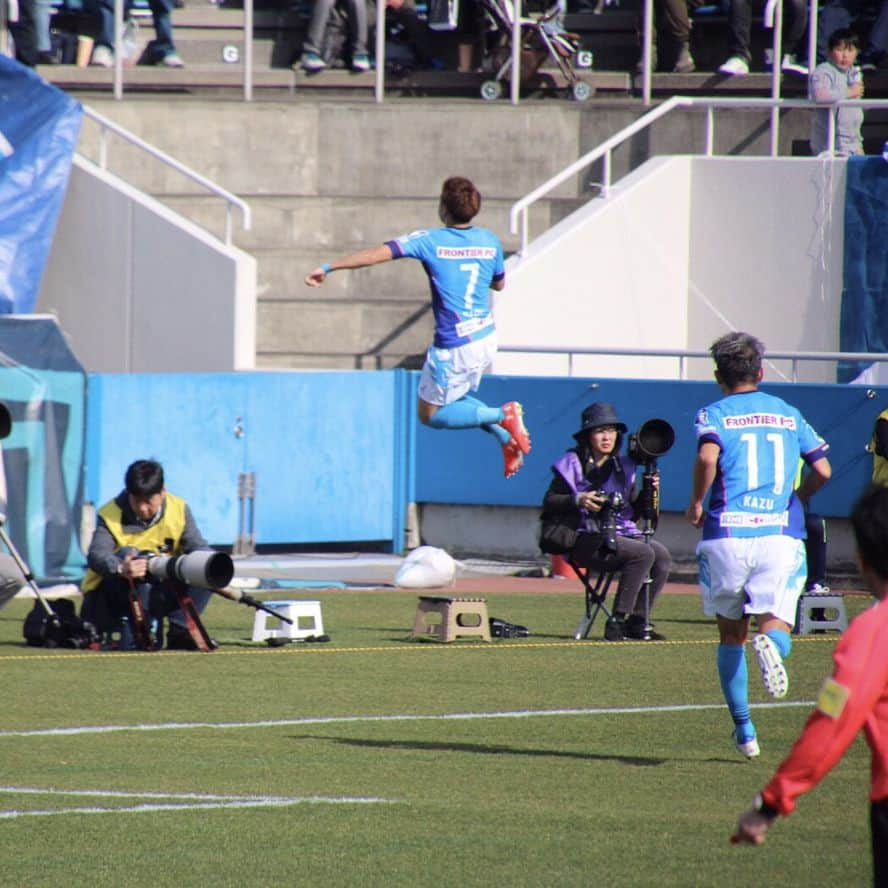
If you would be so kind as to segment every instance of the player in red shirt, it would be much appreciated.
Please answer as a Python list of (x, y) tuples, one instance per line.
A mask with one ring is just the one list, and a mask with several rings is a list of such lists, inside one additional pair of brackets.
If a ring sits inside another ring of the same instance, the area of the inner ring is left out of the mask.
[(862, 727), (871, 750), (871, 826), (875, 886), (888, 886), (888, 488), (871, 485), (855, 505), (851, 518), (862, 573), (877, 603), (854, 620), (839, 641), (833, 655), (835, 667), (831, 676), (824, 681), (815, 708), (796, 743), (771, 780), (756, 798), (752, 808), (741, 816), (732, 841), (761, 845), (771, 824), (778, 815), (788, 815), (793, 811), (797, 797), (814, 787), (839, 760)]

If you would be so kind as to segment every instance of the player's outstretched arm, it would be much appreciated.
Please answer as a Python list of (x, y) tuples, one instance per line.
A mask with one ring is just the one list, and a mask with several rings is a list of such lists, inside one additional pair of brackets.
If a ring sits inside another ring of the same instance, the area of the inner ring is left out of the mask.
[(305, 284), (311, 287), (319, 287), (331, 271), (352, 269), (370, 266), (394, 259), (391, 249), (388, 245), (384, 244), (378, 246), (361, 250), (329, 263), (325, 263), (311, 271), (304, 279)]

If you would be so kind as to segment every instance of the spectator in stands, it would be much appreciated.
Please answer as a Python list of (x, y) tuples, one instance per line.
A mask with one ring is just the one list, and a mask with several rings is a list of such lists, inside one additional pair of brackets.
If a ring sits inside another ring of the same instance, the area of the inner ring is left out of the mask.
[[(751, 0), (731, 0), (729, 16), (730, 38), (730, 57), (718, 69), (719, 73), (732, 76), (742, 76), (749, 74), (751, 61), (750, 41), (751, 35), (752, 11)], [(784, 54), (781, 66), (783, 71), (805, 75), (809, 73), (808, 68), (798, 60), (796, 53), (801, 43), (807, 27), (807, 0), (790, 0), (784, 4), (783, 48)], [(771, 65), (766, 54), (766, 65)]]
[[(337, 0), (314, 0), (313, 12), (304, 42), (300, 65), (308, 73), (318, 73), (326, 68), (330, 59), (324, 59), (324, 41), (331, 15)], [(347, 12), (348, 28), (349, 59), (351, 69), (356, 72), (365, 72), (370, 70), (370, 62), (367, 50), (368, 26), (366, 0), (345, 0)]]
[[(666, 583), (672, 559), (666, 547), (656, 540), (646, 541), (636, 523), (638, 494), (635, 463), (619, 452), (626, 427), (610, 403), (596, 402), (583, 410), (580, 429), (574, 435), (577, 444), (552, 465), (553, 476), (543, 502), (540, 548), (547, 553), (567, 555), (574, 563), (597, 570), (620, 572), (620, 579), (612, 617), (606, 622), (604, 637), (611, 642), (631, 639), (664, 640), (662, 635), (646, 630), (646, 604), (643, 586), (649, 575), (651, 579), (649, 607), (653, 604)], [(615, 520), (615, 536), (609, 539), (605, 519), (610, 511)], [(618, 494), (622, 505), (614, 503), (614, 494)], [(655, 475), (654, 484), (659, 486), (659, 477)]]
[(872, 482), (884, 486), (888, 486), (888, 409), (881, 411), (876, 420), (869, 449), (873, 455), (873, 463)]
[[(691, 20), (689, 10), (699, 5), (700, 0), (654, 0), (654, 11), (656, 26), (656, 34), (652, 57), (652, 69), (657, 70), (658, 60), (663, 63), (664, 69), (676, 73), (689, 73), (694, 71), (696, 67), (690, 49)], [(638, 73), (643, 73), (643, 59), (640, 59), (637, 68)], [(643, 24), (639, 22), (639, 34)]]
[(36, 66), (38, 59), (35, 0), (18, 0), (18, 14), (16, 20), (8, 20), (8, 29), (13, 39), (15, 46), (15, 59), (25, 65), (31, 67)]
[[(168, 616), (167, 648), (196, 649), (186, 625), (186, 619), (170, 582), (153, 580), (147, 573), (147, 560), (141, 553), (145, 551), (178, 555), (209, 548), (184, 500), (166, 491), (162, 466), (154, 460), (137, 460), (126, 469), (124, 489), (100, 508), (98, 523), (87, 554), (88, 569), (82, 584), (84, 598), (81, 613), (83, 619), (93, 623), (101, 634), (117, 631), (125, 617), (130, 619), (130, 594), (138, 595), (145, 612), (162, 623), (163, 616)], [(188, 587), (189, 593), (198, 611), (203, 611), (212, 595), (209, 589)], [(153, 634), (159, 647), (163, 642), (159, 625)]]
[[(829, 36), (837, 30), (850, 28), (853, 21), (859, 17), (867, 4), (866, 0), (832, 0), (820, 8), (818, 19), (817, 57), (819, 62), (826, 60), (829, 52), (828, 43)], [(866, 45), (859, 57), (859, 63), (862, 71), (872, 71), (884, 63), (888, 46), (888, 0), (880, 0), (878, 15), (869, 33)]]
[[(830, 34), (828, 45), (829, 60), (818, 65), (811, 76), (809, 87), (810, 98), (816, 103), (832, 105), (844, 99), (860, 98), (865, 94), (862, 73), (856, 63), (859, 50), (859, 42), (855, 33), (848, 29), (841, 29)], [(829, 108), (812, 114), (810, 144), (813, 155), (818, 155), (829, 150), (829, 129), (830, 115), (835, 114), (835, 131), (834, 154), (842, 156), (863, 154), (862, 134), (863, 110), (858, 107), (840, 107), (835, 112)]]
[(54, 64), (56, 59), (52, 51), (52, 44), (50, 24), (53, 8), (51, 0), (35, 0), (35, 34), (38, 64)]
[[(424, 20), (420, 19), (413, 0), (386, 0), (386, 62), (392, 70), (404, 69), (414, 67), (427, 68), (440, 66), (434, 42), (435, 36)], [(371, 22), (371, 44), (373, 41), (373, 27)]]
[[(172, 22), (171, 16), (174, 5), (173, 0), (149, 0), (156, 37), (153, 41), (149, 42), (139, 60), (139, 64), (158, 65), (174, 68), (184, 68), (184, 62), (178, 54), (173, 41)], [(114, 0), (84, 0), (84, 9), (97, 15), (99, 19), (99, 25), (91, 60), (91, 65), (109, 68), (114, 65)], [(128, 16), (131, 3), (124, 1), (124, 18)]]

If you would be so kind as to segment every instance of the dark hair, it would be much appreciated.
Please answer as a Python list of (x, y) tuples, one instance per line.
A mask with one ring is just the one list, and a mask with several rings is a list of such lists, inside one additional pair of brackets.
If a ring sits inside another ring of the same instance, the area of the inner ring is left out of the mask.
[(164, 475), (162, 466), (155, 460), (137, 460), (128, 467), (125, 474), (125, 488), (129, 494), (139, 497), (149, 497), (162, 492), (164, 485)]
[(854, 505), (850, 518), (859, 555), (862, 561), (882, 580), (888, 582), (888, 487), (871, 483)]
[(828, 42), (828, 51), (843, 45), (852, 47), (859, 50), (860, 46), (859, 36), (849, 28), (841, 28), (834, 31), (829, 35)]
[(761, 341), (747, 333), (736, 331), (722, 336), (711, 345), (710, 350), (721, 380), (729, 388), (733, 388), (742, 383), (757, 383), (762, 364), (762, 359), (765, 348)]
[(481, 206), (481, 195), (472, 182), (466, 178), (457, 176), (448, 178), (443, 184), (440, 200), (450, 217), (458, 224), (466, 224), (479, 213)]

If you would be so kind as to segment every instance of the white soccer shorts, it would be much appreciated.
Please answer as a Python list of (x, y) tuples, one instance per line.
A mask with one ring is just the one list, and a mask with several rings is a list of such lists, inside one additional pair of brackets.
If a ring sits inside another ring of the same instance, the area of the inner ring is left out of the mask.
[(795, 622), (798, 599), (802, 593), (807, 575), (806, 555), (803, 541), (792, 537), (777, 534), (755, 537), (718, 539), (701, 541), (697, 547), (701, 596), (704, 613), (708, 616), (718, 615), (731, 619), (741, 619), (744, 615), (770, 613), (792, 626)]
[(440, 406), (457, 401), (470, 391), (477, 391), (484, 373), (491, 365), (497, 351), (497, 339), (494, 332), (480, 339), (451, 349), (444, 349), (430, 346), (427, 352), (418, 389), (418, 396), (427, 403)]

